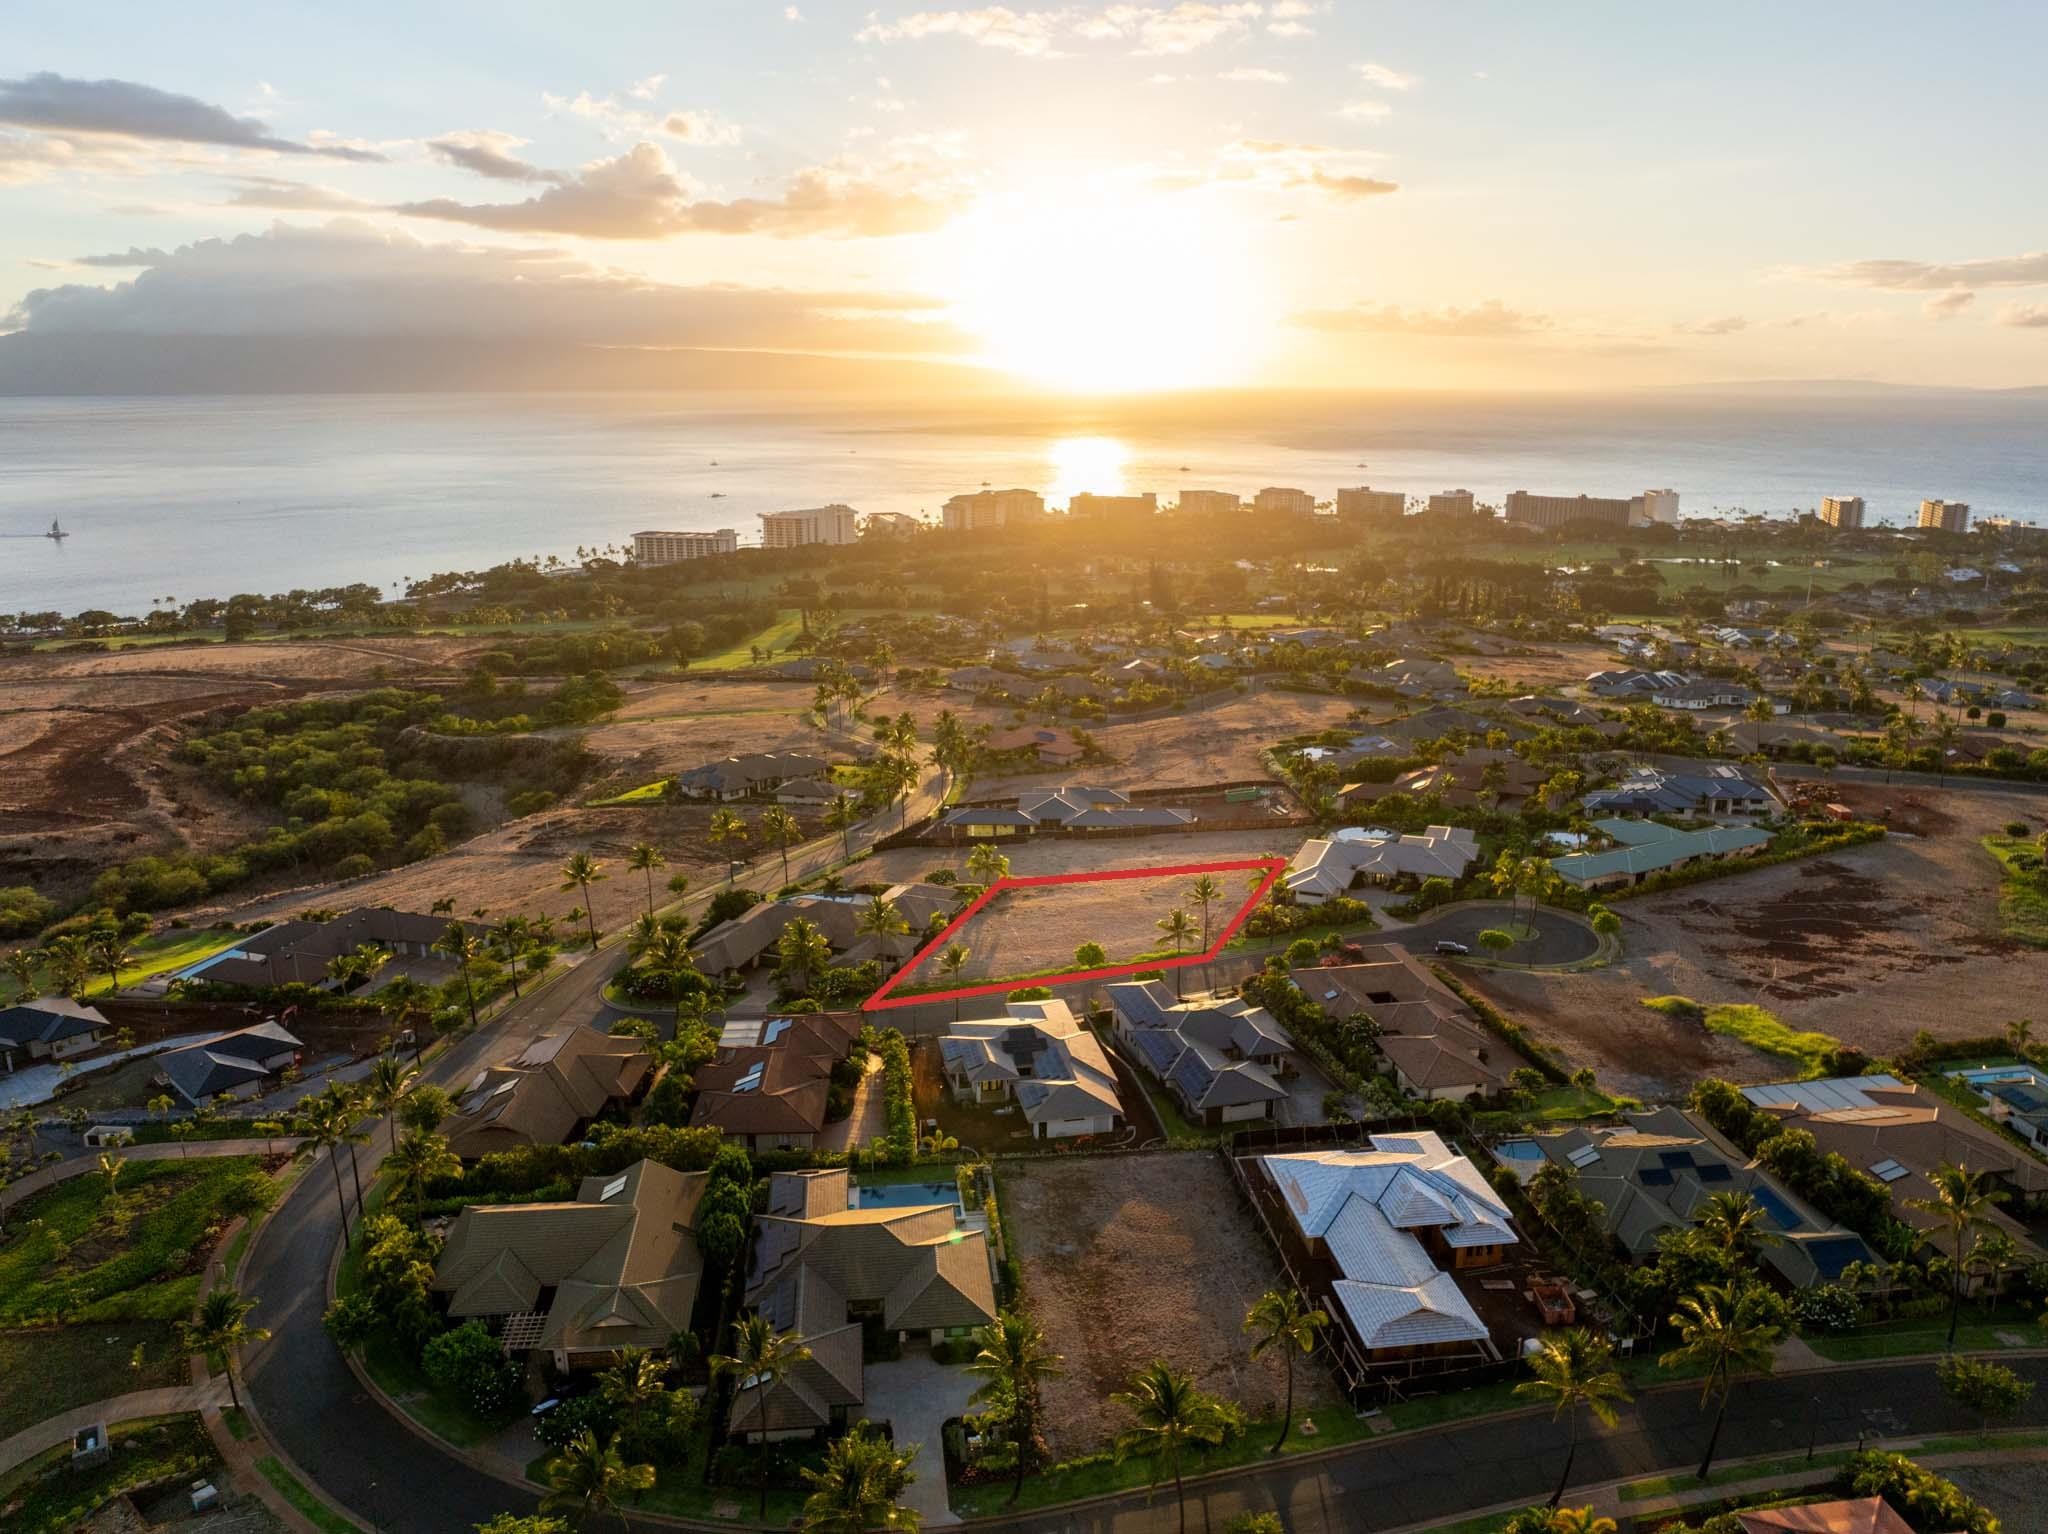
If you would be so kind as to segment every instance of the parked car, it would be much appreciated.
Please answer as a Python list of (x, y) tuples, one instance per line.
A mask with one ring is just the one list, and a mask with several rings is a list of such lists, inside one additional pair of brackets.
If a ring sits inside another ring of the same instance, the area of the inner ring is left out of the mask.
[(1467, 945), (1451, 940), (1439, 940), (1435, 945), (1435, 952), (1442, 955), (1468, 956), (1471, 951)]

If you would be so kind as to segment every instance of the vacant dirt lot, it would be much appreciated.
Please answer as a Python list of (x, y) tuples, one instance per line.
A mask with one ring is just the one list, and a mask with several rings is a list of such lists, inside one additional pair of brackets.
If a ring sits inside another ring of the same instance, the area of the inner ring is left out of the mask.
[[(1277, 1412), (1285, 1390), (1282, 1364), (1272, 1354), (1253, 1364), (1240, 1323), (1251, 1302), (1278, 1281), (1277, 1265), (1218, 1157), (1200, 1152), (1005, 1163), (1001, 1184), (1004, 1222), (1021, 1262), (1029, 1307), (1065, 1363), (1065, 1374), (1044, 1385), (1046, 1432), (1052, 1454), (1059, 1458), (1097, 1449), (1125, 1422), (1107, 1399), (1154, 1357), (1192, 1374), (1200, 1386), (1243, 1403), (1255, 1413)], [(1297, 1368), (1297, 1407), (1315, 1407), (1333, 1399), (1332, 1387), (1313, 1364)]]
[(1446, 656), (1462, 674), (1494, 680), (1505, 679), (1527, 691), (1569, 687), (1581, 683), (1589, 674), (1618, 665), (1613, 649), (1602, 644), (1561, 644), (1532, 647), (1530, 654), (1515, 656), (1450, 654)]
[(1922, 1027), (1944, 1038), (1998, 1033), (2010, 1019), (2035, 1011), (2048, 988), (2048, 955), (2001, 937), (1997, 917), (1998, 870), (1977, 839), (2018, 818), (2041, 827), (2048, 799), (1979, 788), (1905, 789), (1837, 783), (1827, 785), (1828, 798), (1852, 798), (1865, 814), (1890, 804), (1894, 823), (1922, 833), (1617, 904), (1624, 923), (1625, 960), (1608, 970), (1553, 977), (1492, 972), (1476, 977), (1479, 989), (1614, 1087), (1642, 1095), (1677, 1095), (1707, 1072), (1752, 1081), (1781, 1077), (1785, 1064), (1643, 1009), (1639, 998), (1676, 992), (1704, 1002), (1752, 1002), (1768, 1007), (1792, 1028), (1821, 1030), (1871, 1054), (1897, 1049)]
[[(1191, 879), (1183, 877), (1131, 879), (1004, 891), (957, 933), (954, 940), (968, 948), (972, 958), (959, 975), (960, 983), (1074, 967), (1074, 950), (1085, 941), (1102, 944), (1110, 963), (1122, 963), (1172, 946), (1156, 923), (1176, 906), (1185, 909), (1199, 931), (1182, 946), (1184, 954), (1202, 951), (1200, 932), (1201, 908), (1187, 895)], [(1224, 895), (1211, 905), (1211, 931), (1219, 930), (1249, 893), (1229, 874), (1216, 876)], [(942, 977), (930, 966), (916, 977), (920, 983), (937, 983)]]
[[(1177, 833), (1101, 840), (1073, 837), (1005, 840), (997, 844), (1010, 862), (1013, 877), (1153, 866), (1172, 866), (1273, 856), (1291, 858), (1309, 832), (1298, 828), (1279, 828), (1271, 832)], [(952, 868), (964, 881), (969, 845), (954, 847), (921, 846), (900, 848), (880, 853), (860, 866), (864, 878), (894, 882), (919, 879), (934, 868)], [(1228, 893), (1245, 893), (1248, 874), (1217, 875)]]
[(1196, 786), (1219, 782), (1270, 778), (1259, 753), (1283, 737), (1347, 725), (1361, 717), (1353, 699), (1263, 688), (1207, 708), (1139, 722), (1090, 727), (1090, 732), (1113, 762), (1083, 768), (979, 779), (972, 785), (975, 797), (1003, 796), (1026, 789), (1078, 782), (1123, 789)]

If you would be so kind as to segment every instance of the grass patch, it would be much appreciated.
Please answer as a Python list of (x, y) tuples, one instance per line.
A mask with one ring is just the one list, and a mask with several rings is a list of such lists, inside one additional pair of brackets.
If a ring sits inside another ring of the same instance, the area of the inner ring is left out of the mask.
[(76, 1322), (183, 1319), (193, 1307), (210, 1239), (242, 1197), (246, 1179), (260, 1174), (254, 1157), (213, 1157), (192, 1161), (129, 1161), (114, 1194), (97, 1175), (75, 1178), (34, 1197), (15, 1213), (10, 1239), (0, 1249), (0, 1325), (59, 1319)]
[(1810, 1466), (1803, 1452), (1767, 1460), (1716, 1466), (1703, 1483), (1689, 1470), (1628, 1483), (1619, 1489), (1619, 1498), (1624, 1502), (1643, 1501), (1686, 1493), (1704, 1486), (1717, 1486), (1797, 1474), (1809, 1470), (1817, 1475), (1847, 1462), (1852, 1451), (1836, 1450), (1816, 1454)]
[(0, 1438), (5, 1438), (51, 1416), (96, 1401), (146, 1389), (184, 1384), (183, 1357), (170, 1322), (126, 1322), (0, 1332), (0, 1425)]
[[(1882, 1322), (1843, 1334), (1819, 1334), (1806, 1339), (1815, 1352), (1833, 1362), (1851, 1362), (1942, 1353), (1947, 1343), (1947, 1319), (1946, 1315)], [(1988, 1315), (1966, 1300), (1956, 1339), (1957, 1350), (1968, 1352), (1992, 1352), (2041, 1346), (2042, 1335), (2035, 1319), (2018, 1306), (2006, 1305)], [(2000, 1332), (2021, 1339), (2017, 1344), (2001, 1339)]]
[(1680, 1021), (1701, 1023), (1709, 1032), (1732, 1038), (1756, 1050), (1797, 1064), (1802, 1079), (1816, 1079), (1827, 1074), (1833, 1057), (1842, 1048), (1840, 1041), (1822, 1032), (1791, 1030), (1766, 1009), (1752, 1004), (1728, 1003), (1707, 1006), (1682, 996), (1670, 995), (1643, 999), (1642, 1005)]
[(1547, 1122), (1568, 1122), (1600, 1117), (1640, 1105), (1635, 1099), (1610, 1095), (1598, 1089), (1568, 1084), (1536, 1093), (1533, 1100), (1535, 1117)]
[(297, 1512), (327, 1534), (363, 1534), (359, 1526), (336, 1512), (317, 1497), (273, 1456), (264, 1456), (256, 1461), (256, 1468)]
[[(151, 977), (188, 966), (232, 946), (240, 935), (231, 928), (171, 929), (139, 940), (131, 951), (130, 960), (119, 969), (121, 988), (128, 989)], [(109, 978), (102, 968), (89, 976), (84, 993), (89, 997), (108, 995), (112, 987)], [(34, 981), (41, 991), (54, 992), (59, 988), (48, 965), (37, 965)]]
[(1984, 837), (1981, 844), (2000, 865), (2004, 875), (1999, 896), (2000, 925), (2003, 935), (2031, 946), (2048, 948), (2048, 875), (2043, 874), (2042, 857), (2038, 847), (2027, 839), (1997, 835)]
[(238, 1406), (231, 1405), (222, 1409), (222, 1419), (231, 1436), (239, 1442), (246, 1442), (253, 1438), (254, 1430), (247, 1417), (246, 1411)]
[(670, 779), (666, 777), (605, 798), (588, 801), (588, 807), (607, 807), (629, 805), (643, 805), (661, 802)]
[[(1013, 1483), (1006, 1479), (954, 1489), (951, 1500), (954, 1510), (966, 1518), (999, 1513), (1013, 1507), (1020, 1510), (1121, 1491), (1145, 1489), (1151, 1482), (1151, 1465), (1144, 1457), (1133, 1457), (1119, 1462), (1107, 1452), (1055, 1466), (1027, 1478), (1017, 1503), (1008, 1502)], [(1188, 1452), (1184, 1474), (1189, 1476), (1251, 1464), (1269, 1464), (1299, 1454), (1357, 1441), (1370, 1435), (1369, 1425), (1341, 1402), (1323, 1411), (1297, 1412), (1296, 1425), (1279, 1457), (1267, 1454), (1278, 1429), (1278, 1420), (1253, 1420), (1238, 1440), (1207, 1452)], [(1306, 1437), (1298, 1431), (1303, 1417), (1313, 1418), (1317, 1433)], [(1171, 1497), (1171, 1478), (1161, 1481), (1165, 1496)]]
[(212, 1443), (197, 1414), (138, 1419), (109, 1425), (110, 1459), (82, 1470), (71, 1467), (69, 1442), (45, 1452), (0, 1480), (0, 1505), (21, 1497), (6, 1523), (10, 1534), (51, 1534), (73, 1528), (98, 1508), (127, 1492), (192, 1478), (219, 1463)]
[(753, 648), (776, 650), (785, 648), (802, 630), (801, 613), (794, 609), (779, 611), (776, 621), (746, 639), (722, 650), (692, 660), (688, 669), (692, 671), (731, 669), (751, 666), (754, 662)]

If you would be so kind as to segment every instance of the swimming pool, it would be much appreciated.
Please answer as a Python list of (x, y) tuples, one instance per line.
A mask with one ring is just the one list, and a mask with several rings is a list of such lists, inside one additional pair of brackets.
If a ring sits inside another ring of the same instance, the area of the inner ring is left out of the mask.
[(1991, 1085), (2013, 1082), (2031, 1082), (2041, 1085), (2038, 1073), (2027, 1065), (2015, 1064), (2008, 1066), (1979, 1068), (1949, 1073), (1954, 1077), (1979, 1088)]
[(946, 1204), (959, 1209), (960, 1199), (956, 1185), (950, 1183), (905, 1183), (855, 1187), (849, 1207), (855, 1209), (884, 1207), (897, 1208)]
[(1515, 1138), (1498, 1142), (1491, 1147), (1491, 1154), (1497, 1162), (1520, 1178), (1542, 1165), (1546, 1159), (1541, 1147), (1531, 1138)]

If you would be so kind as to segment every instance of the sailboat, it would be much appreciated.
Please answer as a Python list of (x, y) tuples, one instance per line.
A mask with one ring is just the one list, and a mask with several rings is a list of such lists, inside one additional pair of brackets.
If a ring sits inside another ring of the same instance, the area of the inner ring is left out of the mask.
[(53, 518), (51, 528), (44, 536), (51, 540), (60, 542), (70, 535), (61, 528), (59, 520)]

